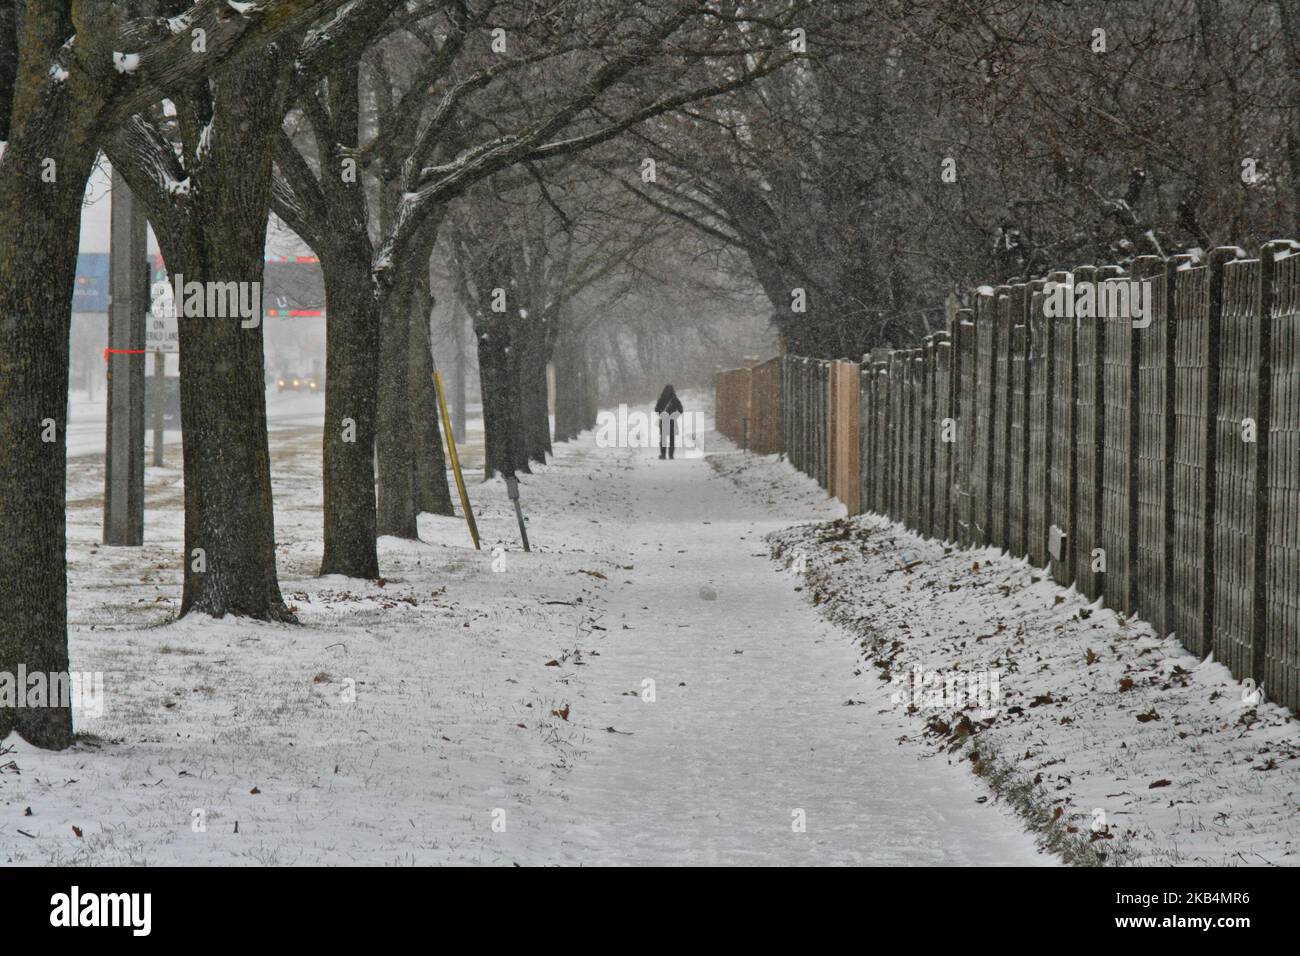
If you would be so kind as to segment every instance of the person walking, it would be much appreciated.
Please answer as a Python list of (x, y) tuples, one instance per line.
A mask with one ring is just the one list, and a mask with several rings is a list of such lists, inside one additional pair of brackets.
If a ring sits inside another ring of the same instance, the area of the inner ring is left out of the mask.
[(683, 413), (683, 406), (676, 393), (673, 385), (669, 384), (664, 387), (654, 408), (659, 421), (660, 460), (667, 458), (672, 460), (675, 446), (676, 423)]

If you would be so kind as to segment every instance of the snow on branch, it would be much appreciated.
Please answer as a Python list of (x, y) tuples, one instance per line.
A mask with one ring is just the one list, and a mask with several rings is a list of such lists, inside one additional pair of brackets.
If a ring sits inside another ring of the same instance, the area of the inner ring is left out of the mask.
[[(146, 108), (170, 90), (209, 75), (242, 50), (270, 43), (278, 37), (304, 28), (348, 2), (360, 3), (365, 0), (261, 0), (255, 3), (232, 4), (227, 0), (200, 0), (183, 13), (170, 18), (142, 18), (111, 24), (107, 12), (97, 16), (84, 14), (94, 39), (78, 46), (74, 53), (78, 67), (91, 76), (98, 76), (108, 85), (107, 120), (120, 122)], [(113, 73), (104, 72), (110, 65)]]

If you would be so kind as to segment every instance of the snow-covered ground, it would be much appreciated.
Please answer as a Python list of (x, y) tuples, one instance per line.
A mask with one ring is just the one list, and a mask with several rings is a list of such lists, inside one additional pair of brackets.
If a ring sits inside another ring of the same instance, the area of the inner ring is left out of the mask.
[[(898, 742), (898, 725), (862, 703), (874, 689), (850, 633), (824, 620), (799, 592), (797, 577), (770, 560), (763, 536), (797, 521), (832, 519), (843, 511), (815, 490), (730, 480), (701, 457), (661, 463), (653, 450), (599, 448), (590, 434), (561, 447), (554, 463), (520, 482), (534, 552), (519, 551), (514, 516), (500, 481), (469, 485), (485, 546), (476, 553), (460, 518), (421, 518), (421, 543), (381, 539), (382, 582), (316, 577), (321, 533), (319, 428), (295, 425), (271, 433), (280, 582), (302, 626), (174, 617), (180, 594), (181, 486), (176, 467), (147, 471), (146, 545), (140, 550), (100, 547), (102, 459), (76, 458), (69, 484), (70, 615), (73, 670), (105, 673), (104, 715), (80, 719), (81, 743), (62, 754), (37, 751), (11, 735), (0, 759), (0, 861), (15, 863), (368, 863), (749, 863), (1009, 864), (1054, 862), (960, 759)], [(710, 432), (704, 447), (741, 459)]]
[[(907, 740), (909, 748), (964, 757), (992, 790), (1016, 802), (1058, 849), (1085, 861), (1095, 853), (1103, 862), (1169, 865), (1300, 865), (1300, 723), (1232, 678), (1226, 667), (1190, 656), (1174, 639), (1157, 638), (1146, 622), (1124, 619), (1055, 584), (1044, 571), (991, 549), (965, 551), (921, 538), (877, 515), (790, 528), (769, 538), (782, 564), (806, 566), (805, 593), (827, 618), (848, 628), (864, 650), (863, 675), (854, 691), (881, 730)], [(720, 467), (743, 487), (763, 488), (776, 497), (821, 493), (814, 483), (773, 458), (722, 458)], [(943, 687), (968, 688), (971, 676), (997, 677), (998, 700), (958, 700), (923, 682), (930, 673)]]

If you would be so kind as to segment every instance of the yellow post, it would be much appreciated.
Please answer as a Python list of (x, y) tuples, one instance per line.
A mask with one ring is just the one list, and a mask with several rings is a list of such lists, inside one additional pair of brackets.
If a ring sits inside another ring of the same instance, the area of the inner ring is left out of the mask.
[(476, 549), (481, 549), (479, 535), (464, 483), (456, 448), (455, 440), (447, 408), (442, 380), (439, 371), (435, 369), (434, 379), (440, 407), (444, 433), (463, 511)]

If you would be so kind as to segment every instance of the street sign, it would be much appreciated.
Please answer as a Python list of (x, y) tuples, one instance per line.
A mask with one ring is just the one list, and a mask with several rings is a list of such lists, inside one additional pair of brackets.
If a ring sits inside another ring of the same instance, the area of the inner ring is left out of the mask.
[(151, 352), (175, 353), (179, 351), (177, 322), (173, 293), (170, 284), (165, 281), (156, 282), (151, 291), (151, 308), (146, 320), (146, 335), (145, 348)]

